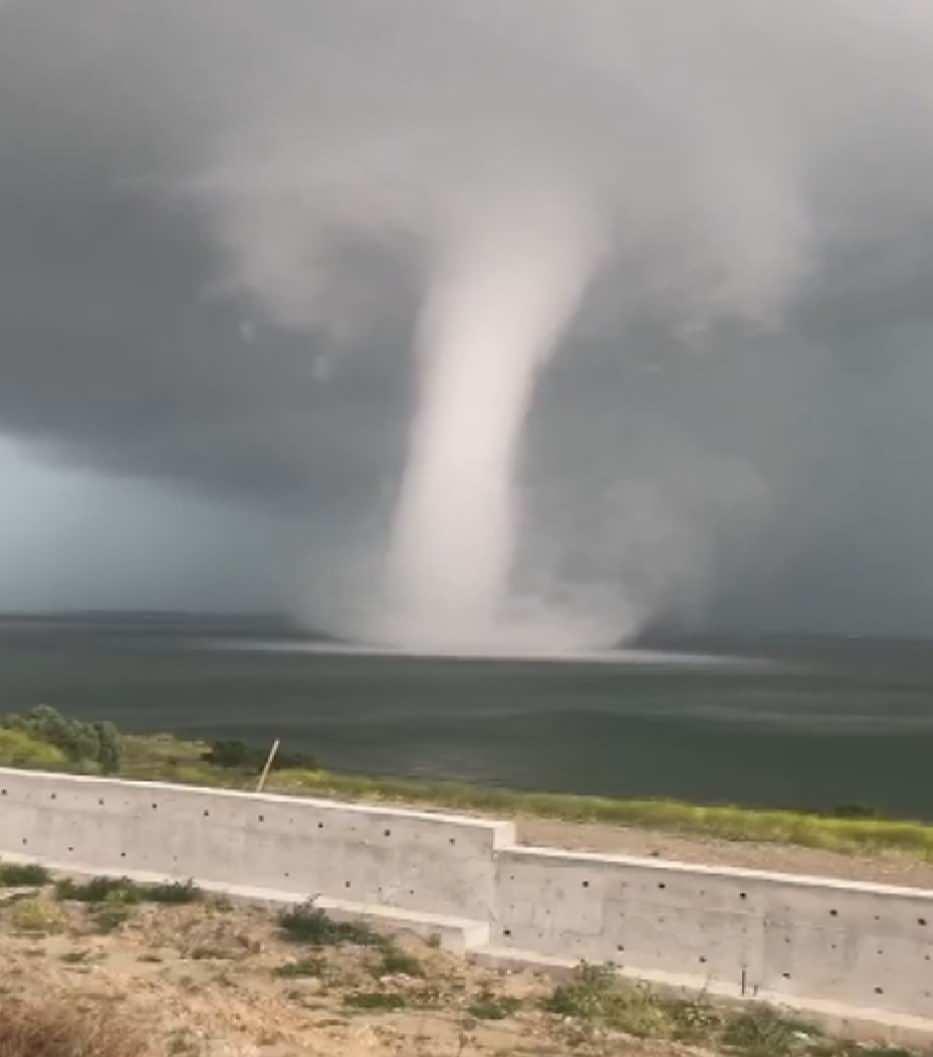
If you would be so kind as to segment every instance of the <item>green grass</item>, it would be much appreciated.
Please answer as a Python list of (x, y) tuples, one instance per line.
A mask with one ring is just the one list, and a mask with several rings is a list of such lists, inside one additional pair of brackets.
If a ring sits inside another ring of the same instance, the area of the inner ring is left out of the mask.
[(49, 872), (45, 867), (35, 864), (0, 863), (0, 887), (37, 886), (43, 886), (49, 882)]
[(0, 766), (31, 768), (47, 770), (58, 770), (65, 769), (67, 762), (65, 754), (57, 747), (20, 730), (0, 727)]

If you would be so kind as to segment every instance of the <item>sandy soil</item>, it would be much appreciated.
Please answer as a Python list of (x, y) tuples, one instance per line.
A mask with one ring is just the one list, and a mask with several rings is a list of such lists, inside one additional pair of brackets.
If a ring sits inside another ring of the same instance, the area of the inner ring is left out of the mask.
[[(573, 1037), (571, 1025), (537, 1007), (554, 984), (539, 973), (484, 970), (412, 936), (399, 937), (399, 946), (418, 960), (425, 975), (379, 975), (380, 954), (371, 948), (352, 946), (311, 949), (286, 941), (270, 911), (207, 900), (187, 906), (145, 905), (133, 907), (127, 921), (104, 933), (92, 909), (77, 903), (57, 903), (47, 892), (39, 897), (49, 916), (47, 931), (23, 931), (16, 911), (33, 893), (0, 889), (0, 1018), (18, 1002), (59, 999), (102, 1017), (118, 1017), (122, 1025), (137, 1026), (148, 1043), (138, 1057), (407, 1057), (559, 1057), (572, 1053), (581, 1057), (673, 1057), (699, 1052), (671, 1043), (653, 1043), (616, 1035)], [(520, 1009), (500, 1020), (479, 1019), (468, 1009), (483, 993), (520, 999)], [(360, 992), (399, 995), (405, 1007), (390, 1011), (358, 1011), (345, 1004), (346, 996)], [(321, 961), (314, 976), (281, 977), (275, 970), (310, 955)]]
[(584, 824), (530, 818), (516, 820), (519, 842), (525, 844), (550, 846), (572, 850), (654, 857), (713, 866), (718, 865), (933, 889), (933, 864), (904, 853), (887, 852), (869, 855), (847, 854), (782, 844), (728, 841), (714, 838), (683, 836), (666, 832), (601, 824)]

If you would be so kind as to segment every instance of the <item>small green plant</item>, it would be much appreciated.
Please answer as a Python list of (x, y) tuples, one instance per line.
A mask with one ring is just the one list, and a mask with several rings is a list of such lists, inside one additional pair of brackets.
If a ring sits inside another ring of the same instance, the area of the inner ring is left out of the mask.
[(343, 1005), (353, 1008), (371, 1010), (391, 1011), (405, 1007), (408, 1003), (407, 995), (397, 992), (352, 992), (344, 996)]
[(312, 977), (319, 978), (323, 976), (325, 969), (325, 961), (321, 958), (305, 958), (283, 964), (275, 968), (272, 973), (277, 977), (288, 978)]
[(85, 963), (90, 954), (89, 950), (84, 949), (67, 952), (61, 955), (60, 959), (63, 963), (73, 965)]
[(501, 1020), (515, 1013), (521, 1007), (521, 1000), (513, 996), (497, 996), (485, 987), (476, 998), (467, 1008), (468, 1013), (478, 1020)]
[(352, 922), (339, 922), (332, 919), (321, 909), (316, 907), (311, 900), (280, 913), (279, 924), (288, 939), (317, 946), (334, 946), (344, 944), (354, 944), (362, 946), (385, 947), (387, 940), (366, 925)]
[(45, 885), (49, 880), (49, 871), (44, 867), (37, 864), (26, 864), (0, 863), (0, 887), (37, 886)]

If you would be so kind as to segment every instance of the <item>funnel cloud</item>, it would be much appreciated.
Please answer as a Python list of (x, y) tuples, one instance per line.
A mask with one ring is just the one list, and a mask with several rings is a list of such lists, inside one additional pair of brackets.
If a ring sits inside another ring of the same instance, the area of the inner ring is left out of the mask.
[[(473, 4), (168, 0), (156, 10), (104, 0), (74, 8), (47, 0), (0, 3), (0, 463), (11, 483), (0, 528), (0, 608), (162, 603), (167, 569), (210, 563), (227, 553), (239, 575), (178, 576), (172, 603), (201, 609), (281, 606), (336, 633), (427, 650), (580, 649), (660, 624), (929, 634), (933, 628), (933, 491), (923, 460), (932, 443), (933, 334), (933, 13), (920, 0), (756, 3), (621, 2)], [(55, 568), (79, 562), (131, 507), (160, 528), (158, 554), (121, 549), (134, 574), (108, 579), (104, 547), (98, 576), (40, 576), (51, 536), (27, 496), (51, 493), (70, 479)]]

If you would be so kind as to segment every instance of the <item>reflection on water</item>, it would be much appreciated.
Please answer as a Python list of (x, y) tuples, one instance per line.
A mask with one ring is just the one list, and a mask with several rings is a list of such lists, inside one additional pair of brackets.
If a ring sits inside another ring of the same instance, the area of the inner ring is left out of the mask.
[(626, 795), (669, 795), (695, 799), (821, 807), (857, 802), (933, 819), (933, 786), (927, 775), (933, 739), (933, 653), (925, 643), (814, 639), (700, 640), (665, 643), (646, 651), (561, 658), (436, 658), (353, 650), (333, 643), (314, 643), (272, 628), (185, 621), (97, 621), (0, 623), (0, 710), (20, 709), (43, 701), (84, 717), (110, 718), (126, 729), (164, 729), (199, 737), (239, 737), (267, 744), (276, 735), (295, 750), (311, 751), (333, 769), (445, 777), (527, 788)]

